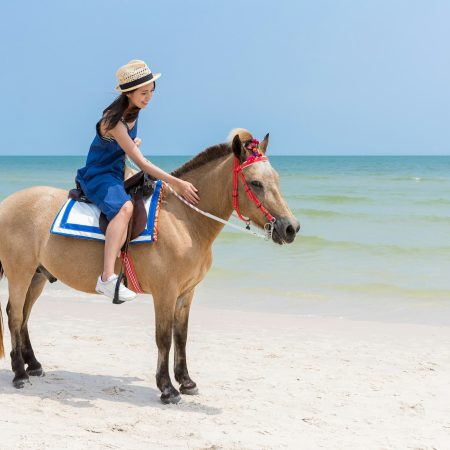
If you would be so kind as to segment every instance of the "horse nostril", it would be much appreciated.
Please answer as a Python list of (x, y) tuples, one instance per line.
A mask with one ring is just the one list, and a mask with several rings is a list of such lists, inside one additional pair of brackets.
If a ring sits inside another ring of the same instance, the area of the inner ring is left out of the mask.
[(290, 225), (286, 228), (285, 233), (286, 231), (286, 236), (290, 237), (295, 236), (296, 232), (293, 227), (294, 226)]
[(298, 233), (300, 229), (300, 224), (298, 224), (296, 228), (296, 233)]

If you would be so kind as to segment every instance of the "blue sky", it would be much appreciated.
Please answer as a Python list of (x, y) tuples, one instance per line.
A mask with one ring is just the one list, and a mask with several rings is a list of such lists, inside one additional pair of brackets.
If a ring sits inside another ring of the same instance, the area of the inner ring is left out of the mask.
[(261, 139), (268, 130), (271, 135), (270, 151), (274, 154), (328, 155), (343, 154), (450, 154), (449, 110), (450, 106), (450, 1), (381, 0), (240, 1), (172, 0), (159, 2), (114, 0), (64, 1), (9, 1), (2, 5), (0, 33), (1, 82), (3, 93), (0, 126), (2, 133), (0, 155), (37, 154), (83, 155), (87, 153), (100, 112), (115, 98), (115, 71), (130, 59), (144, 59), (153, 71), (162, 73), (152, 102), (141, 114), (138, 134), (142, 140), (145, 155), (193, 154), (210, 145), (223, 141), (232, 127), (246, 127)]

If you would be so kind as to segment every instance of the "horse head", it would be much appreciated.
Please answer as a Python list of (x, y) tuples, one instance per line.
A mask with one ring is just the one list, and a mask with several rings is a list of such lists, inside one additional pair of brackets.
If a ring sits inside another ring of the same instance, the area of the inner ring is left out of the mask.
[(293, 242), (301, 226), (290, 210), (281, 192), (278, 174), (271, 165), (267, 157), (267, 150), (269, 142), (269, 134), (260, 142), (252, 137), (248, 131), (243, 129), (236, 129), (231, 132), (232, 140), (231, 144), (235, 159), (234, 173), (235, 181), (235, 208), (242, 219), (247, 218), (258, 226), (264, 228), (265, 224), (272, 221), (274, 224), (272, 240), (280, 245)]

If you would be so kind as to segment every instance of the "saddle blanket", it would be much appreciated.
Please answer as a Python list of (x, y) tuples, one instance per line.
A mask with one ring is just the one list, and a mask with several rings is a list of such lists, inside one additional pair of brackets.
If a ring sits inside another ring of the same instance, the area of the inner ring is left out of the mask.
[[(68, 199), (57, 215), (51, 227), (50, 232), (54, 234), (93, 240), (104, 241), (105, 237), (99, 226), (99, 219), (101, 212), (95, 204), (76, 201), (72, 199)], [(137, 243), (152, 242), (157, 240), (157, 227), (159, 210), (162, 192), (162, 181), (158, 180), (155, 184), (153, 195), (144, 202), (148, 217), (146, 227), (140, 235), (130, 242), (132, 244)]]

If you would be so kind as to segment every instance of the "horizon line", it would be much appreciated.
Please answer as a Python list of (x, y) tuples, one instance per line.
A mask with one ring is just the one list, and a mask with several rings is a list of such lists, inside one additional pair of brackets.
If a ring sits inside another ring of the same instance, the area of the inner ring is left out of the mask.
[[(426, 157), (435, 156), (441, 156), (446, 157), (450, 156), (450, 153), (446, 154), (395, 154), (391, 153), (387, 154), (349, 154), (344, 153), (340, 154), (271, 154), (270, 157), (285, 157), (289, 156), (300, 157), (350, 157), (369, 157), (390, 156), (394, 157), (405, 156), (403, 157), (422, 156)], [(87, 157), (87, 154), (18, 154), (6, 154), (4, 155), (0, 154), (0, 157), (63, 157)], [(194, 157), (197, 153), (193, 154), (163, 154), (143, 155), (146, 157), (178, 157)]]

